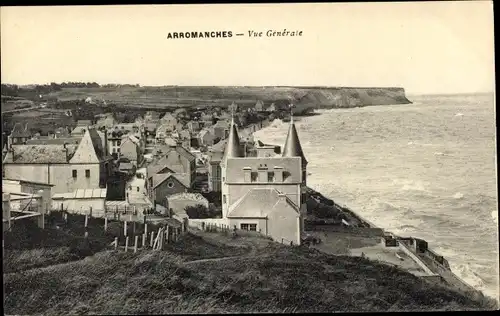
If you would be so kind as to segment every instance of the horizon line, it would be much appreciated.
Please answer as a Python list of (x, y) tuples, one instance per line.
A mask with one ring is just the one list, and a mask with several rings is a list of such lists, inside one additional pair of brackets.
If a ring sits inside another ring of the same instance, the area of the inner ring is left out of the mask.
[(78, 83), (96, 83), (100, 86), (109, 85), (128, 85), (146, 88), (177, 87), (232, 87), (237, 88), (241, 87), (260, 88), (314, 88), (345, 89), (349, 88), (358, 89), (380, 89), (395, 88), (404, 90), (407, 96), (416, 95), (446, 95), (469, 94), (495, 94), (495, 90), (485, 91), (474, 91), (460, 92), (456, 91), (452, 92), (409, 92), (404, 86), (354, 86), (350, 85), (348, 86), (330, 85), (332, 86), (324, 85), (230, 85), (226, 84), (212, 85), (184, 85), (174, 84), (152, 85), (144, 85), (137, 83), (101, 83), (94, 81), (62, 81), (64, 82), (36, 83), (19, 84), (17, 83), (2, 83), (2, 85), (30, 86), (37, 85), (49, 85), (52, 83), (60, 84), (73, 82)]

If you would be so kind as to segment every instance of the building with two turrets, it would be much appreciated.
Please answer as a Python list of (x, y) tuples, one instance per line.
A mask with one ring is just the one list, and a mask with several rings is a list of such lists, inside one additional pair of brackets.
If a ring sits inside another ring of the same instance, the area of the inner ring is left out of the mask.
[(287, 243), (300, 244), (304, 216), (306, 209), (304, 196), (307, 163), (292, 118), (282, 155), (276, 156), (267, 153), (267, 148), (257, 149), (257, 157), (245, 157), (234, 120), (231, 123), (225, 151), (221, 163), (221, 173), (222, 215), (230, 226), (248, 230), (259, 231), (263, 234), (272, 237), (274, 240)]

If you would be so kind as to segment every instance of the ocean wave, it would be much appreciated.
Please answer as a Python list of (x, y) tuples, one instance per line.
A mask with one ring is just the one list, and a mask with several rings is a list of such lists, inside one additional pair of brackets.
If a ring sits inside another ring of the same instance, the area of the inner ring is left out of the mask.
[(484, 279), (477, 273), (474, 270), (469, 263), (450, 263), (450, 267), (453, 273), (454, 273), (471, 286), (480, 291), (484, 291), (486, 283)]
[(465, 196), (460, 192), (458, 192), (454, 194), (453, 197), (455, 199), (461, 199)]
[(494, 222), (498, 224), (498, 210), (494, 211), (492, 211), (491, 214), (491, 216), (494, 221)]

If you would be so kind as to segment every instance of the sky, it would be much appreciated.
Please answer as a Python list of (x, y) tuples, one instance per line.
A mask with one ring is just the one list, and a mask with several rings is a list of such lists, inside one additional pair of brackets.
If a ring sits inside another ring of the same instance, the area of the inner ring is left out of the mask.
[[(494, 90), (494, 73), (493, 6), (491, 1), (475, 1), (434, 2), (302, 4), (253, 4), (107, 6), (23, 7), (0, 7), (2, 83), (25, 84), (73, 81), (150, 85), (315, 86), (404, 87), (408, 94), (489, 92)], [(168, 33), (183, 31), (229, 31), (246, 34), (240, 37), (203, 39), (167, 39)], [(276, 37), (248, 38), (248, 31), (284, 30), (304, 32), (302, 37)]]

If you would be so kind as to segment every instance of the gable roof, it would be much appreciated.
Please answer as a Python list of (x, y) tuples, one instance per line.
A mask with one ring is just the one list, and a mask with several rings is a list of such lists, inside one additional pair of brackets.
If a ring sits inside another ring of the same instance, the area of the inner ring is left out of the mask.
[(86, 131), (78, 147), (73, 156), (70, 160), (70, 163), (98, 163), (106, 158), (106, 153), (104, 152), (103, 145), (101, 139), (96, 129), (91, 128)]
[(265, 218), (279, 202), (284, 200), (297, 212), (297, 206), (290, 201), (288, 197), (284, 196), (274, 188), (254, 188), (248, 192), (229, 207), (228, 217)]
[(159, 159), (154, 160), (146, 167), (146, 171), (148, 179), (154, 176), (154, 175), (166, 170), (173, 173), (173, 171), (167, 167), (167, 158), (164, 156)]
[(140, 142), (138, 138), (131, 134), (127, 134), (123, 139), (120, 146), (128, 142), (130, 142), (136, 145), (137, 146), (139, 146)]
[(168, 172), (170, 173), (156, 174), (153, 177), (153, 189), (154, 189), (158, 186), (163, 183), (168, 179), (172, 177), (173, 178), (174, 178), (184, 186), (187, 188), (191, 187), (190, 186), (189, 179), (186, 174), (172, 173)]
[[(5, 157), (3, 163), (28, 164), (32, 163), (36, 164), (57, 163), (66, 163), (68, 162), (65, 151), (64, 145), (12, 145), (14, 155), (12, 160), (12, 155), (8, 154)], [(69, 160), (75, 153), (77, 146), (70, 144), (66, 146), (68, 153)]]
[(176, 151), (178, 154), (186, 159), (191, 162), (195, 160), (196, 158), (192, 153), (183, 147), (181, 146), (177, 146), (173, 147), (170, 147), (168, 151), (167, 149), (166, 155), (167, 154), (173, 151)]

